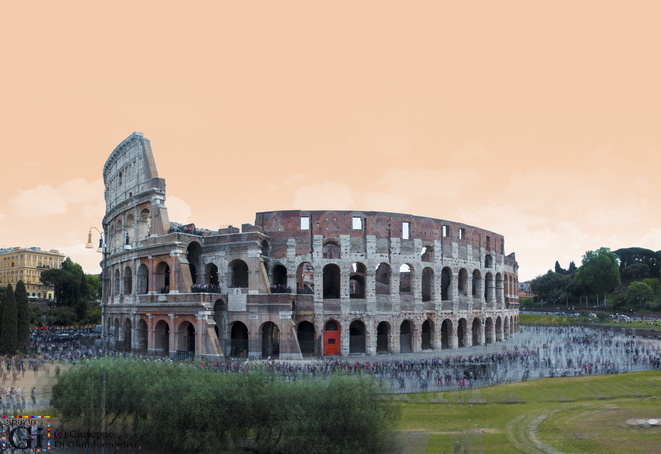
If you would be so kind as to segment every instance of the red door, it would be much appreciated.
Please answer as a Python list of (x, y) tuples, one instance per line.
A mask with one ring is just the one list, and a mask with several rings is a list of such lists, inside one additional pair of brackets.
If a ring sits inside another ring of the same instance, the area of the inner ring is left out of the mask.
[(340, 356), (340, 333), (339, 328), (337, 322), (333, 321), (330, 321), (326, 323), (324, 331), (324, 352), (323, 352), (325, 356)]

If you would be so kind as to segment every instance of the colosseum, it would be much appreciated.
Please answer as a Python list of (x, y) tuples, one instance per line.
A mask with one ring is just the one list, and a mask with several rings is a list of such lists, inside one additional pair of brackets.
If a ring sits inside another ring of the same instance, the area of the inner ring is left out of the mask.
[(114, 149), (103, 168), (106, 208), (103, 225), (104, 328), (114, 348), (152, 354), (220, 360), (226, 358), (263, 358), (298, 359), (309, 357), (389, 354), (463, 348), (506, 340), (518, 331), (517, 263), (514, 254), (505, 255), (504, 236), (457, 222), (396, 213), (361, 211), (313, 211), (291, 210), (256, 213), (254, 223), (211, 230), (170, 222), (166, 206), (165, 179), (159, 178), (149, 140), (135, 132)]

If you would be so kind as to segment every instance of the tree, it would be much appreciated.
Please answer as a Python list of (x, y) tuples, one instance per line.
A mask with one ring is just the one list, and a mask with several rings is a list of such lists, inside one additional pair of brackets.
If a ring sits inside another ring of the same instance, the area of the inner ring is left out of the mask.
[(582, 264), (576, 274), (576, 283), (592, 294), (603, 295), (611, 291), (621, 283), (618, 263), (615, 254), (607, 248), (603, 247), (595, 251), (587, 251), (583, 257)]
[(627, 294), (626, 298), (628, 307), (633, 308), (637, 310), (644, 306), (647, 303), (653, 303), (654, 294), (652, 288), (648, 285), (646, 283), (637, 281), (630, 284), (627, 289)]
[(18, 280), (14, 294), (16, 303), (18, 320), (17, 325), (17, 341), (19, 346), (28, 342), (30, 331), (30, 316), (28, 304), (28, 294), (25, 285), (22, 280)]
[(89, 298), (90, 293), (88, 283), (87, 285), (86, 276), (84, 273), (81, 273), (80, 282), (80, 292), (81, 298), (85, 299), (87, 301)]
[(18, 313), (13, 289), (10, 283), (7, 287), (4, 297), (2, 307), (2, 317), (0, 333), (0, 353), (12, 355), (16, 353), (18, 343), (17, 342)]
[(100, 274), (86, 274), (86, 281), (89, 288), (89, 298), (93, 300), (100, 300), (102, 297), (102, 282)]
[(56, 268), (43, 271), (40, 278), (41, 282), (47, 285), (52, 285), (54, 288), (55, 300), (59, 306), (73, 306), (78, 300), (80, 296), (80, 279), (77, 279), (74, 273), (68, 271), (63, 269), (54, 269)]

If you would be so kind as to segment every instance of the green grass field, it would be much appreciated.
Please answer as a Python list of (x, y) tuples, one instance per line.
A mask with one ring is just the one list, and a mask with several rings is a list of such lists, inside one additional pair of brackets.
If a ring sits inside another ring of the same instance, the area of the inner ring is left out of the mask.
[(576, 325), (580, 323), (585, 323), (597, 326), (598, 325), (631, 329), (655, 329), (661, 332), (661, 326), (651, 325), (650, 322), (634, 321), (630, 323), (615, 322), (611, 320), (603, 321), (594, 318), (582, 317), (570, 317), (551, 315), (547, 315), (528, 313), (519, 313), (519, 324), (542, 325), (550, 326), (571, 325)]
[(449, 392), (399, 396), (402, 414), (401, 429), (406, 433), (416, 433), (419, 440), (426, 440), (426, 446), (418, 446), (401, 452), (422, 453), (449, 453), (460, 452), (487, 453), (540, 452), (591, 453), (646, 453), (659, 452), (661, 444), (661, 426), (644, 427), (630, 424), (633, 419), (661, 419), (661, 371), (617, 375), (572, 377), (544, 379), (485, 388)]

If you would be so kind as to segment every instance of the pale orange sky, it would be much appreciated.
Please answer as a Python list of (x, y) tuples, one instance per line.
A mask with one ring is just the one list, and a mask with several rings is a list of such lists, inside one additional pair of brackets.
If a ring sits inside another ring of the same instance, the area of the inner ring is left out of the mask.
[(4, 197), (0, 201), (0, 247), (31, 246), (60, 249), (90, 273), (99, 271), (100, 255), (83, 248), (90, 225), (100, 228), (104, 210), (102, 167), (114, 147), (135, 130), (150, 138), (160, 177), (166, 178), (170, 220), (208, 228), (254, 222), (254, 212), (287, 209), (385, 210), (451, 220), (491, 230), (506, 236), (506, 253), (516, 252), (521, 282), (546, 272), (558, 260), (565, 268), (588, 250), (637, 246), (661, 250), (660, 200), (661, 134), (660, 2), (388, 2), (172, 2), (168, 1), (44, 2), (5, 2), (0, 11), (0, 161)]

